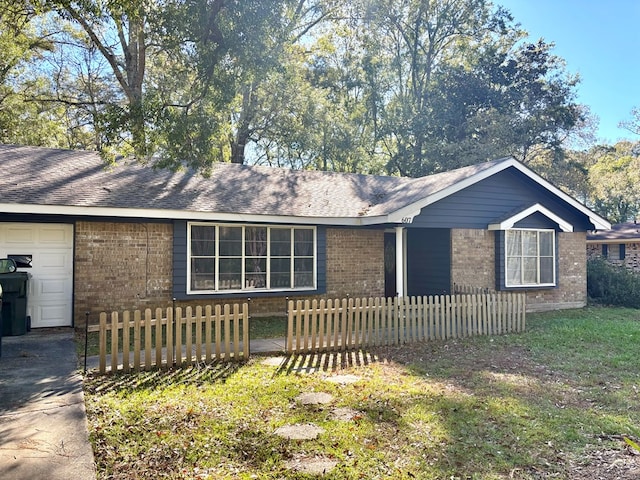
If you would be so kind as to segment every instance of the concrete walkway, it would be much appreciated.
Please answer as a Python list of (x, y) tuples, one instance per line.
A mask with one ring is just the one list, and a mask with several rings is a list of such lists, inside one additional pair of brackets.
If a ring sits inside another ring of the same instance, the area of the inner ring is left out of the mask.
[(26, 335), (2, 338), (2, 355), (0, 359), (0, 479), (13, 480), (49, 479), (54, 480), (91, 480), (97, 478), (93, 454), (88, 438), (87, 423), (82, 386), (82, 378), (79, 373), (72, 328), (53, 331), (47, 330), (34, 331)]

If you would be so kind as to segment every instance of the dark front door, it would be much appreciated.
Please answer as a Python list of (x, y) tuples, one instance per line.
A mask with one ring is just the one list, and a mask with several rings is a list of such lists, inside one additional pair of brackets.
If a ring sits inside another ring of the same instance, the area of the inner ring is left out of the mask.
[(451, 286), (451, 231), (447, 229), (425, 229), (416, 228), (407, 230), (407, 286), (406, 291), (408, 296), (416, 296), (450, 294)]
[(385, 233), (384, 238), (384, 256), (385, 278), (385, 298), (393, 297), (397, 296), (396, 279), (396, 249), (395, 247), (396, 237), (395, 233)]

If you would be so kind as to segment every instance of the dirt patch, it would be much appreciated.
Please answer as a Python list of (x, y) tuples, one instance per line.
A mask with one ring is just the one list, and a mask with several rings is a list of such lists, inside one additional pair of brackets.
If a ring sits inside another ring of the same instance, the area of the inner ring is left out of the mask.
[(573, 480), (636, 480), (640, 478), (640, 453), (627, 447), (620, 449), (595, 449), (590, 452), (583, 458), (578, 461), (573, 463), (570, 468), (570, 478)]

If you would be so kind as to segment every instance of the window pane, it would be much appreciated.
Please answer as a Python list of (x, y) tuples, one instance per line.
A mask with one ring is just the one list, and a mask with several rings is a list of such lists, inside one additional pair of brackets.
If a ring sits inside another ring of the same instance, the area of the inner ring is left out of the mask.
[(522, 259), (523, 277), (523, 283), (527, 285), (534, 284), (538, 283), (537, 272), (537, 258), (526, 257)]
[(270, 254), (273, 256), (291, 256), (291, 229), (282, 229), (272, 228), (270, 232)]
[(294, 256), (312, 256), (314, 252), (313, 251), (313, 230), (309, 229), (294, 229)]
[(521, 285), (521, 272), (522, 266), (520, 257), (515, 257), (513, 258), (509, 258), (507, 262), (507, 285)]
[(272, 259), (270, 263), (271, 272), (270, 273), (271, 288), (291, 288), (291, 274), (290, 270), (291, 262), (289, 258)]
[(219, 256), (242, 256), (242, 227), (219, 227)]
[(245, 227), (245, 255), (255, 257), (266, 256), (267, 252), (267, 231), (266, 227)]
[(245, 258), (245, 288), (266, 288), (266, 258), (254, 258)]
[(508, 231), (506, 236), (507, 238), (507, 256), (520, 256), (522, 252), (521, 245), (522, 241), (521, 240), (521, 233), (523, 232), (517, 231)]
[(540, 283), (545, 283), (547, 284), (554, 283), (554, 277), (553, 273), (554, 259), (551, 257), (544, 257), (540, 259)]
[(211, 256), (215, 255), (215, 227), (209, 226), (191, 226), (191, 256)]
[(537, 246), (538, 237), (537, 232), (533, 231), (522, 231), (522, 255), (528, 257), (533, 256), (537, 256), (538, 252), (538, 244)]
[(553, 232), (539, 232), (540, 244), (540, 255), (543, 256), (552, 257), (554, 249), (553, 240)]
[(294, 288), (305, 287), (313, 287), (313, 269), (314, 263), (313, 259), (309, 258), (310, 259), (305, 258), (301, 259), (295, 259), (294, 264)]
[(221, 258), (219, 261), (219, 290), (238, 289), (242, 288), (241, 278), (242, 280), (242, 260), (238, 258)]
[(191, 290), (215, 290), (215, 260), (212, 258), (191, 258)]

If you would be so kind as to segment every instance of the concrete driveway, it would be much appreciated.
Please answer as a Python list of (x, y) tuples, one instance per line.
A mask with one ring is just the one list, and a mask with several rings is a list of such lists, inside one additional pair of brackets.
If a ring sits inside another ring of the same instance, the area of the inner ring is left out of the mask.
[(2, 338), (2, 355), (0, 359), (0, 478), (10, 480), (34, 479), (69, 480), (75, 479), (90, 480), (97, 478), (93, 454), (88, 440), (87, 423), (82, 386), (73, 339), (73, 329), (39, 330), (20, 336)]

